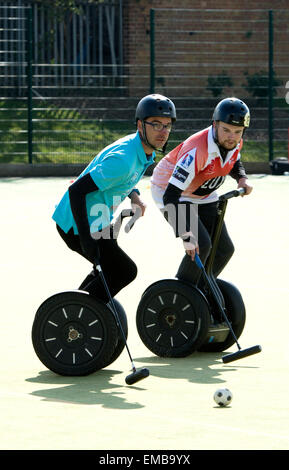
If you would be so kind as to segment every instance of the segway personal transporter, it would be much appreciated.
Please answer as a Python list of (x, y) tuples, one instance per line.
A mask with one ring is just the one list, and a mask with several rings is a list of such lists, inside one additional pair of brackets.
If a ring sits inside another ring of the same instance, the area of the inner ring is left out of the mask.
[[(50, 370), (60, 375), (69, 376), (84, 376), (95, 372), (106, 367), (115, 361), (126, 346), (132, 366), (132, 373), (126, 377), (126, 384), (131, 385), (148, 376), (150, 371), (146, 368), (136, 370), (127, 344), (128, 328), (126, 313), (119, 301), (112, 298), (98, 260), (96, 258), (94, 268), (100, 276), (107, 293), (109, 301), (107, 304), (93, 297), (85, 291), (76, 290), (61, 292), (51, 296), (42, 303), (36, 313), (32, 328), (32, 341), (35, 352), (42, 363)], [(116, 224), (119, 230), (123, 219), (134, 214), (129, 210), (123, 210)]]
[(212, 250), (204, 268), (197, 254), (195, 260), (198, 266), (202, 271), (203, 279), (202, 288), (177, 279), (163, 279), (152, 284), (144, 291), (137, 309), (136, 320), (138, 333), (142, 341), (150, 351), (161, 357), (186, 357), (195, 351), (210, 352), (223, 352), (236, 342), (238, 348), (237, 352), (223, 356), (223, 362), (227, 363), (260, 352), (262, 348), (258, 345), (242, 350), (237, 340), (243, 331), (246, 319), (245, 305), (238, 289), (232, 284), (226, 281), (214, 278), (212, 269), (223, 223), (227, 205), (229, 199), (244, 194), (244, 188), (223, 194), (219, 199), (217, 219), (212, 238)]

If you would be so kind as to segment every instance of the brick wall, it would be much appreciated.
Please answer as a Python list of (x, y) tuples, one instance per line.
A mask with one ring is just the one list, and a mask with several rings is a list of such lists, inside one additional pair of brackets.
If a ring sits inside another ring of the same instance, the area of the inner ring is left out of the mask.
[[(200, 78), (194, 77), (195, 94), (199, 93), (198, 86), (202, 87), (204, 83), (203, 75), (217, 75), (228, 69), (231, 77), (243, 75), (245, 71), (253, 73), (267, 68), (268, 62), (268, 9), (283, 9), (288, 11), (287, 20), (289, 20), (289, 0), (280, 0), (276, 1), (268, 0), (246, 0), (238, 2), (238, 9), (243, 11), (232, 10), (233, 5), (232, 1), (225, 0), (218, 6), (215, 0), (179, 0), (178, 2), (170, 0), (124, 0), (124, 63), (129, 64), (130, 88), (130, 95), (139, 96), (149, 91), (150, 79), (150, 9), (203, 9), (194, 15), (184, 12), (178, 12), (178, 18), (182, 18), (181, 29), (173, 39), (178, 39), (178, 45), (172, 50), (170, 46), (171, 40), (169, 33), (160, 33), (159, 31), (167, 20), (168, 29), (176, 27), (171, 12), (156, 12), (156, 59), (157, 75), (161, 77), (168, 74), (168, 63), (191, 64), (192, 69), (185, 67), (191, 77), (195, 73), (194, 67), (199, 62)], [(289, 78), (289, 65), (286, 69), (288, 53), (289, 35), (287, 28), (288, 21), (275, 27), (274, 59), (276, 66), (275, 70), (277, 75), (282, 73), (282, 86)], [(185, 77), (184, 68), (177, 66), (174, 70), (174, 76), (163, 79), (159, 78), (158, 86), (174, 90), (170, 95), (187, 95), (185, 87), (190, 85), (191, 81)], [(218, 20), (223, 17), (226, 23), (219, 23), (218, 44), (205, 44), (212, 41), (216, 24), (202, 21), (216, 16), (217, 6), (226, 12), (217, 14)], [(235, 27), (242, 28), (241, 39), (241, 44), (237, 44), (236, 34), (230, 36), (229, 31), (233, 31)], [(225, 68), (233, 56), (234, 67)], [(219, 63), (216, 67), (216, 56), (220, 57)], [(178, 76), (178, 87), (174, 87), (176, 80)], [(239, 19), (236, 25), (232, 19)], [(210, 93), (202, 90), (202, 93)], [(204, 10), (215, 10), (210, 12)]]

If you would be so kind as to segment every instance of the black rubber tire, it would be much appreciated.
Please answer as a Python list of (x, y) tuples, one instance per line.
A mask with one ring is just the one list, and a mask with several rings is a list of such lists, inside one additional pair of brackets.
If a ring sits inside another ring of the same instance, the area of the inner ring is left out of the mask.
[(139, 336), (148, 349), (160, 357), (186, 357), (195, 351), (203, 342), (206, 338), (210, 322), (209, 307), (203, 294), (195, 287), (173, 279), (166, 279), (157, 282), (148, 287), (143, 294), (137, 309), (136, 320), (137, 328)]
[[(123, 350), (125, 346), (125, 342), (123, 336), (123, 335), (119, 327), (118, 328), (118, 338), (116, 346), (111, 358), (105, 363), (104, 367), (106, 367), (111, 364), (119, 357)], [(121, 322), (122, 328), (124, 334), (126, 339), (127, 339), (128, 335), (128, 328), (127, 317), (124, 309), (118, 300), (114, 298), (113, 300), (118, 314), (119, 321)], [(108, 305), (110, 309), (110, 303), (106, 304)]]
[(118, 330), (115, 319), (110, 309), (104, 303), (93, 298), (88, 293), (81, 291), (69, 291), (56, 294), (44, 301), (39, 308), (36, 313), (32, 328), (32, 341), (35, 352), (42, 363), (50, 370), (60, 375), (71, 376), (81, 376), (90, 374), (104, 367), (107, 362), (113, 357), (118, 340)]
[[(225, 312), (231, 324), (233, 330), (237, 338), (239, 338), (244, 328), (246, 319), (246, 311), (244, 303), (241, 294), (237, 288), (232, 284), (226, 281), (220, 279), (216, 279), (217, 283), (222, 293), (224, 299), (226, 311)], [(208, 343), (199, 348), (199, 351), (204, 352), (219, 352), (223, 351), (227, 349), (235, 343), (235, 340), (230, 332), (225, 341), (218, 343)]]

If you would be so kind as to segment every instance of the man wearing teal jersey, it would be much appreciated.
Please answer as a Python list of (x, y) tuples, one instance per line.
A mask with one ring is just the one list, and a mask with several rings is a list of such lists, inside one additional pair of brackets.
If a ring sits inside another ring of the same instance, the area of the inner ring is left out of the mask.
[[(137, 129), (136, 133), (120, 139), (103, 149), (90, 163), (63, 196), (56, 208), (53, 216), (58, 232), (70, 249), (77, 252), (93, 263), (98, 259), (113, 297), (124, 287), (135, 279), (137, 272), (136, 265), (118, 245), (110, 224), (116, 209), (121, 202), (127, 197), (131, 198), (132, 207), (140, 210), (143, 216), (145, 211), (145, 206), (135, 186), (144, 174), (147, 168), (154, 162), (155, 150), (160, 150), (164, 151), (172, 125), (176, 118), (175, 106), (171, 100), (161, 95), (151, 94), (141, 99), (137, 106), (135, 115)], [(107, 301), (107, 295), (94, 269), (82, 283), (79, 289), (85, 290), (97, 298)]]

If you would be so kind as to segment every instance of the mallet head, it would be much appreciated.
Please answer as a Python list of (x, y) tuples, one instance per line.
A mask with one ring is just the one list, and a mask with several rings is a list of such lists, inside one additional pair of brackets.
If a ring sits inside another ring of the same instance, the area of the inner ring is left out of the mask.
[(149, 376), (149, 369), (145, 368), (143, 368), (139, 370), (134, 370), (131, 374), (126, 377), (125, 382), (129, 385), (131, 385)]
[(253, 355), (257, 353), (261, 352), (262, 349), (260, 345), (257, 345), (246, 349), (240, 350), (234, 353), (223, 356), (222, 359), (223, 363), (227, 363), (235, 361), (248, 356)]

